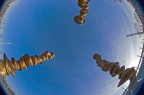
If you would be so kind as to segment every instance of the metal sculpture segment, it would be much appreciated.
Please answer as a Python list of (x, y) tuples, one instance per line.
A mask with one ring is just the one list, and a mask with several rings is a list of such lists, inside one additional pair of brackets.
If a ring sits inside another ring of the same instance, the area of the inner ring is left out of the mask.
[(82, 9), (80, 11), (80, 15), (76, 15), (74, 18), (74, 21), (78, 24), (84, 24), (88, 11), (88, 2), (89, 4), (90, 0), (78, 0), (78, 6)]
[(30, 66), (35, 66), (33, 65), (41, 64), (43, 62), (51, 59), (54, 58), (55, 55), (51, 52), (45, 51), (47, 52), (42, 53), (40, 56), (34, 55), (36, 56), (30, 56), (27, 54), (26, 54), (23, 56), (17, 61), (16, 61), (14, 57), (11, 58), (11, 62), (7, 57), (5, 53), (4, 52), (3, 59), (4, 60), (0, 59), (0, 76), (4, 78), (9, 75), (12, 74), (14, 76), (16, 76), (16, 72), (15, 72), (16, 70), (20, 71), (24, 69), (26, 69)]
[(118, 88), (119, 87), (123, 84), (128, 80), (132, 81), (135, 76), (136, 76), (136, 72), (137, 72), (134, 68), (134, 67), (129, 68), (125, 69), (125, 66), (120, 67), (119, 62), (110, 62), (106, 60), (102, 60), (101, 55), (97, 54), (94, 54), (93, 57), (96, 61), (96, 63), (102, 70), (103, 71), (108, 72), (108, 70), (110, 74), (112, 77), (116, 77), (114, 76), (118, 75), (120, 80), (118, 84)]

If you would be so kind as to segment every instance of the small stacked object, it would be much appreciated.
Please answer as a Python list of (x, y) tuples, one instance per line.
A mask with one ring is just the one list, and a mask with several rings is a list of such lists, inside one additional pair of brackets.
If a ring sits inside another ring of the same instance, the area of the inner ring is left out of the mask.
[(78, 0), (78, 6), (82, 9), (80, 11), (80, 15), (78, 15), (74, 17), (74, 21), (78, 24), (84, 24), (88, 11), (88, 2), (89, 4), (90, 0)]
[(136, 72), (138, 72), (133, 68), (135, 67), (125, 69), (125, 66), (120, 67), (119, 62), (115, 62), (115, 63), (107, 61), (108, 60), (102, 60), (101, 55), (97, 54), (94, 54), (93, 57), (96, 61), (97, 64), (103, 71), (108, 72), (109, 70), (110, 75), (113, 77), (117, 75), (119, 75), (120, 83), (119, 81), (118, 87), (119, 87), (123, 84), (128, 80), (132, 81), (135, 76), (136, 76)]
[(0, 59), (0, 76), (4, 78), (9, 75), (12, 74), (14, 76), (16, 76), (15, 70), (16, 72), (16, 70), (21, 71), (22, 69), (26, 69), (30, 66), (34, 66), (35, 65), (40, 64), (45, 61), (52, 59), (54, 56), (55, 55), (51, 52), (45, 51), (47, 52), (42, 53), (41, 56), (36, 56), (38, 55), (32, 56), (28, 56), (30, 55), (26, 54), (23, 56), (17, 61), (16, 61), (14, 57), (11, 58), (11, 62), (7, 57), (5, 53), (4, 54), (4, 60)]

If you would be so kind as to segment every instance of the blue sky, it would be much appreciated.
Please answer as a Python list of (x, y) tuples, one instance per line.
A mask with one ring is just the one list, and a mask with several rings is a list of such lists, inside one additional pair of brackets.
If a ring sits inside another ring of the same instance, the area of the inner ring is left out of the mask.
[[(52, 52), (55, 54), (55, 58), (40, 65), (33, 67), (29, 67), (28, 69), (21, 72), (17, 72), (17, 76), (15, 77), (10, 76), (7, 78), (14, 91), (19, 95), (104, 95), (107, 93), (116, 95), (118, 92), (121, 93), (122, 89), (115, 89), (119, 80), (115, 77), (116, 78), (111, 78), (110, 74), (101, 71), (101, 69), (96, 66), (95, 62), (92, 57), (94, 53), (99, 53), (106, 59), (112, 61), (119, 61), (121, 65), (126, 65), (133, 66), (137, 62), (138, 58), (136, 57), (139, 52), (140, 40), (138, 37), (127, 38), (126, 35), (130, 33), (134, 32), (133, 24), (134, 22), (134, 17), (132, 16), (132, 12), (127, 13), (129, 9), (124, 10), (127, 4), (114, 3), (109, 0), (103, 0), (91, 1), (89, 4), (89, 12), (86, 21), (84, 25), (78, 25), (74, 23), (73, 18), (75, 15), (79, 14), (80, 9), (77, 4), (77, 0), (74, 1), (70, 0), (59, 1), (53, 0), (35, 0), (34, 2), (31, 0), (21, 0), (11, 8), (6, 18), (6, 25), (4, 31), (4, 42), (11, 42), (14, 44), (9, 46), (5, 45), (4, 50), (10, 59), (13, 56), (18, 60), (20, 56), (24, 55), (26, 52), (30, 55), (39, 55), (43, 52), (47, 50)], [(131, 60), (135, 58), (135, 60)]]

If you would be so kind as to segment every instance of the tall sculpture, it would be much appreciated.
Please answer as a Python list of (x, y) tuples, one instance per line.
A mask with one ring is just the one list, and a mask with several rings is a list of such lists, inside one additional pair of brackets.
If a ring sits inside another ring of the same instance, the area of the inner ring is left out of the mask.
[(11, 58), (11, 62), (7, 57), (6, 54), (4, 54), (3, 59), (4, 60), (0, 59), (0, 76), (4, 78), (9, 75), (12, 74), (14, 76), (16, 76), (15, 70), (16, 72), (16, 70), (21, 71), (22, 69), (26, 69), (30, 66), (34, 66), (35, 65), (40, 64), (45, 61), (52, 59), (54, 56), (55, 55), (51, 52), (45, 51), (47, 52), (42, 53), (40, 56), (34, 55), (36, 56), (30, 56), (27, 54), (26, 54), (23, 56), (17, 61), (16, 61), (14, 57)]
[(82, 9), (80, 11), (80, 15), (76, 15), (74, 18), (74, 21), (78, 24), (84, 24), (88, 11), (88, 2), (89, 4), (90, 0), (78, 0), (78, 6)]
[(94, 54), (93, 57), (96, 61), (97, 65), (102, 69), (102, 71), (108, 72), (109, 70), (110, 75), (113, 77), (117, 75), (118, 75), (120, 80), (118, 86), (119, 87), (123, 84), (128, 80), (132, 81), (135, 76), (136, 76), (136, 72), (137, 72), (134, 68), (134, 67), (129, 68), (125, 69), (125, 66), (120, 67), (119, 62), (110, 62), (106, 60), (102, 60), (101, 55), (97, 54)]

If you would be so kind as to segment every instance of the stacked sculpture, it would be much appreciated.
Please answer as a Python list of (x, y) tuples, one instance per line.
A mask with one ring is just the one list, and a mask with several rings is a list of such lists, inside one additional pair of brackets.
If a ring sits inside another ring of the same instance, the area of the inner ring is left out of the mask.
[(74, 21), (78, 24), (83, 24), (85, 21), (88, 11), (88, 2), (91, 0), (78, 0), (78, 6), (83, 9), (80, 10), (80, 15), (78, 15), (74, 17)]
[(96, 61), (97, 64), (103, 71), (108, 72), (108, 70), (112, 77), (113, 77), (117, 75), (119, 75), (120, 83), (119, 81), (118, 87), (119, 87), (123, 84), (128, 80), (132, 81), (135, 76), (136, 76), (136, 72), (138, 72), (133, 68), (135, 67), (125, 69), (125, 66), (120, 67), (118, 62), (112, 63), (114, 62), (110, 62), (106, 60), (102, 60), (101, 55), (97, 54), (94, 54), (93, 57)]
[(2, 59), (4, 60), (0, 59), (0, 75), (4, 78), (9, 75), (12, 74), (14, 76), (16, 76), (15, 70), (16, 72), (16, 70), (21, 71), (22, 69), (26, 69), (30, 66), (34, 66), (35, 65), (40, 64), (45, 61), (52, 59), (54, 56), (54, 54), (50, 52), (47, 51), (43, 53), (42, 52), (41, 56), (36, 56), (38, 55), (32, 56), (28, 56), (30, 55), (26, 54), (19, 59), (21, 60), (16, 61), (14, 57), (11, 58), (11, 62), (7, 57), (5, 53), (4, 55), (4, 59)]

